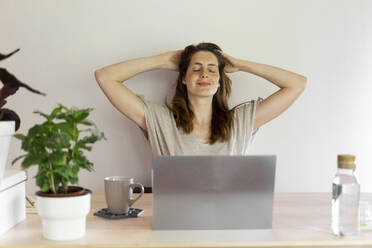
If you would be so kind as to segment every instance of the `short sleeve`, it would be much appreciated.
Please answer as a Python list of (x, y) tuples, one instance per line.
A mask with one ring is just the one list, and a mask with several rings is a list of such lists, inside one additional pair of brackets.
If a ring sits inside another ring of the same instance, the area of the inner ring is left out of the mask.
[(149, 131), (151, 132), (156, 131), (158, 127), (162, 125), (167, 117), (168, 117), (169, 113), (168, 109), (164, 106), (150, 101), (146, 99), (143, 95), (137, 94), (137, 95), (142, 101), (144, 105), (144, 109), (146, 126), (148, 131), (147, 132), (141, 128), (140, 128), (144, 133), (144, 134), (147, 139), (150, 137), (148, 137)]
[(169, 143), (173, 133), (171, 132), (172, 128), (172, 120), (171, 113), (167, 107), (163, 105), (149, 101), (142, 95), (136, 95), (142, 100), (144, 108), (145, 119), (147, 131), (140, 128), (146, 138), (149, 142), (153, 152), (153, 154), (162, 154), (168, 150), (167, 145)]
[[(147, 100), (144, 96), (145, 95), (136, 94), (142, 101), (143, 102), (144, 110), (145, 117), (146, 127), (148, 127), (148, 117), (146, 116), (150, 115), (147, 113), (152, 112), (149, 109), (151, 105), (151, 102)], [(146, 139), (148, 140), (148, 132), (142, 128), (140, 127), (139, 127), (140, 129), (143, 133)]]
[(259, 128), (253, 131), (256, 114), (257, 108), (263, 100), (261, 97), (258, 97), (257, 100), (252, 100), (241, 104), (235, 107), (235, 114), (234, 112), (235, 119), (235, 123), (234, 123), (236, 139), (239, 143), (240, 141), (246, 149), (252, 144), (257, 133)]
[[(253, 126), (251, 126), (254, 127), (254, 123), (258, 107), (261, 103), (263, 100), (263, 98), (259, 97), (258, 96), (257, 100), (254, 100), (254, 108), (253, 106), (254, 111), (253, 111), (254, 113), (252, 114), (253, 118)], [(253, 130), (253, 128), (252, 129), (252, 136), (254, 136), (256, 134), (259, 129), (258, 127), (256, 130)]]

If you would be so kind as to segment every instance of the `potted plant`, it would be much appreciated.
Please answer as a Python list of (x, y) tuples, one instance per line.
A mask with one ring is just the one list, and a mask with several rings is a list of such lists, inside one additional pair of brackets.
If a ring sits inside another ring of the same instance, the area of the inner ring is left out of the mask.
[[(0, 80), (4, 86), (0, 90), (0, 182), (2, 178), (5, 170), (8, 152), (11, 136), (19, 129), (20, 125), (20, 119), (16, 112), (6, 108), (3, 108), (7, 102), (5, 99), (9, 96), (15, 94), (20, 87), (24, 87), (32, 92), (43, 95), (46, 95), (38, 91), (23, 83), (5, 69), (0, 67)], [(16, 49), (16, 50), (6, 55), (0, 53), (0, 61), (8, 58), (20, 50), (21, 49)]]
[[(14, 137), (22, 141), (22, 149), (27, 153), (13, 160), (12, 165), (18, 160), (23, 158), (22, 166), (27, 169), (31, 166), (38, 166), (38, 170), (36, 176), (36, 185), (40, 187), (40, 191), (36, 192), (36, 206), (38, 213), (42, 218), (43, 236), (48, 239), (57, 240), (70, 240), (79, 238), (85, 235), (85, 229), (86, 217), (90, 210), (90, 201), (91, 191), (82, 187), (69, 185), (78, 183), (78, 173), (80, 169), (93, 170), (93, 165), (84, 155), (83, 150), (91, 151), (93, 143), (104, 138), (104, 134), (100, 132), (93, 122), (86, 119), (92, 110), (91, 108), (84, 109), (68, 108), (60, 104), (48, 115), (38, 111), (33, 112), (42, 116), (46, 119), (42, 124), (37, 124), (29, 129), (27, 135), (19, 134), (15, 134)], [(83, 126), (84, 129), (79, 129)]]

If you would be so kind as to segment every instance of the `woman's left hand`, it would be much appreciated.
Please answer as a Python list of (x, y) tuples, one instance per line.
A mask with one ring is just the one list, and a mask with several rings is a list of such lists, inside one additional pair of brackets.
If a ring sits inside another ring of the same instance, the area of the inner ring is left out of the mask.
[(220, 53), (225, 57), (226, 61), (225, 67), (224, 70), (225, 72), (230, 73), (235, 72), (240, 70), (239, 67), (239, 60), (230, 56), (223, 52)]

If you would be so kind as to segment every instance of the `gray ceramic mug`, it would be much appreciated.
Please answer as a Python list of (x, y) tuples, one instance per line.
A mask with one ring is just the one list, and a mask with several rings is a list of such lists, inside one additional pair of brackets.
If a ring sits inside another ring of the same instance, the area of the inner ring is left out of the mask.
[[(109, 211), (114, 214), (121, 214), (128, 213), (130, 207), (142, 196), (144, 192), (144, 188), (142, 184), (138, 183), (133, 183), (134, 178), (119, 176), (104, 177), (105, 196)], [(138, 187), (141, 188), (141, 194), (136, 198), (132, 200), (132, 193), (133, 189)]]

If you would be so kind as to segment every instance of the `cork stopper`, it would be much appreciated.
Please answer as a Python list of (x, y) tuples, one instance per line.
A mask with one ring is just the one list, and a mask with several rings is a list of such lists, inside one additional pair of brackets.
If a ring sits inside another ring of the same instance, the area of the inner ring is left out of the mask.
[(339, 154), (338, 157), (338, 168), (345, 169), (354, 169), (355, 167), (355, 161), (356, 157), (353, 155), (343, 154)]

